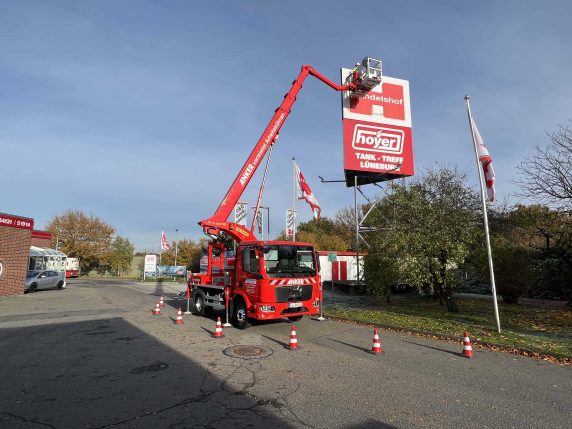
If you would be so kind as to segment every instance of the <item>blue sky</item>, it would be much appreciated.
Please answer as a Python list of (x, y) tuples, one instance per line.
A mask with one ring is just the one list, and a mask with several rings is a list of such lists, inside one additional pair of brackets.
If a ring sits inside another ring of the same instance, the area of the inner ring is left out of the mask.
[[(534, 153), (534, 145), (547, 143), (546, 133), (571, 120), (572, 94), (572, 33), (569, 26), (572, 2), (501, 1), (464, 2), (388, 1), (351, 4), (346, 1), (56, 1), (0, 1), (0, 211), (34, 218), (39, 229), (53, 216), (69, 209), (80, 209), (103, 218), (141, 249), (157, 249), (162, 226), (171, 240), (177, 227), (181, 238), (198, 239), (203, 235), (196, 222), (212, 215), (302, 65), (307, 63), (336, 81), (341, 67), (349, 67), (366, 55), (383, 59), (385, 74), (410, 81), (416, 172), (438, 165), (455, 166), (469, 174), (469, 184), (478, 184), (463, 96), (469, 93), (476, 122), (494, 160), (499, 199), (509, 198), (517, 189), (513, 183), (518, 163)], [(306, 81), (274, 151), (263, 204), (271, 206), (271, 237), (284, 228), (284, 210), (292, 203), (291, 159), (294, 155), (321, 205), (323, 216), (334, 216), (338, 210), (353, 203), (353, 192), (340, 184), (321, 184), (317, 176), (335, 180), (343, 177), (340, 95), (311, 77)], [(254, 203), (261, 174), (256, 175), (243, 199)], [(310, 220), (310, 208), (299, 202), (299, 220)], [(375, 189), (364, 187), (371, 196)]]

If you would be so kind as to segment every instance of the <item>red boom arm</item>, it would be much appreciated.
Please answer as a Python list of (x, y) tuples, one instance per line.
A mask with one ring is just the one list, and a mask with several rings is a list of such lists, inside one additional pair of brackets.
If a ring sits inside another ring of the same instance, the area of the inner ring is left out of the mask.
[(303, 65), (299, 74), (280, 106), (276, 109), (275, 113), (226, 194), (213, 216), (205, 220), (200, 221), (199, 224), (207, 234), (217, 234), (222, 230), (231, 236), (239, 243), (244, 240), (257, 240), (253, 233), (244, 226), (226, 221), (243, 193), (271, 145), (275, 143), (280, 130), (288, 116), (305, 79), (308, 75), (312, 75), (337, 91), (352, 90), (356, 88), (355, 84), (338, 85), (317, 71), (311, 65)]

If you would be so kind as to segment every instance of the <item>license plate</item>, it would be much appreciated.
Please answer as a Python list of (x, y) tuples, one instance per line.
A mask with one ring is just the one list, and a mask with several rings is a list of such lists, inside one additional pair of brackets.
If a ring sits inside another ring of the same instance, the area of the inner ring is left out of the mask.
[(288, 308), (298, 308), (302, 307), (302, 303), (298, 303), (294, 302), (295, 303), (290, 303), (288, 304)]

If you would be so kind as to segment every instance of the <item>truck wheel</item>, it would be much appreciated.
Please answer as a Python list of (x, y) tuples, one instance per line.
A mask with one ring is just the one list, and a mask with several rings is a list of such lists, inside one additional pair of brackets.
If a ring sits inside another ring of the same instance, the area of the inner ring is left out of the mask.
[(293, 317), (288, 317), (288, 320), (292, 322), (296, 322), (302, 319), (304, 317), (302, 316), (291, 316)]
[(198, 290), (194, 293), (193, 298), (193, 313), (196, 315), (200, 316), (204, 316), (205, 312), (205, 299), (204, 294), (201, 290)]
[(239, 299), (234, 305), (232, 318), (232, 322), (235, 327), (239, 329), (246, 329), (249, 325), (249, 321), (248, 321), (246, 305), (242, 299)]

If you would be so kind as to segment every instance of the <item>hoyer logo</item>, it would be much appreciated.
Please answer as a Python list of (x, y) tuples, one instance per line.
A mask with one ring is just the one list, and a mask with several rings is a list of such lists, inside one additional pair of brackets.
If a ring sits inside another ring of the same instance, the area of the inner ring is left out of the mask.
[(354, 131), (352, 143), (352, 147), (357, 150), (375, 152), (380, 152), (396, 154), (400, 154), (403, 150), (404, 132), (400, 130), (384, 127), (356, 124)]

